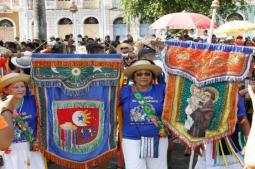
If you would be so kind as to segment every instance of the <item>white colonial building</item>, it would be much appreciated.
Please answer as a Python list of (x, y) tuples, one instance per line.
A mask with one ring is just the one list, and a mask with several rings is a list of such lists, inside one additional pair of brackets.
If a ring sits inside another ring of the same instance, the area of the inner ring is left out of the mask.
[[(153, 31), (149, 29), (149, 24), (145, 23), (140, 23), (137, 20), (132, 22), (126, 23), (123, 18), (121, 12), (121, 8), (117, 1), (118, 0), (75, 0), (79, 10), (73, 15), (69, 10), (72, 0), (45, 0), (46, 10), (47, 34), (48, 38), (52, 36), (59, 37), (63, 37), (67, 34), (73, 33), (73, 19), (76, 18), (76, 30), (77, 34), (86, 35), (90, 37), (98, 37), (102, 38), (106, 35), (110, 35), (113, 40), (116, 35), (120, 35), (122, 39), (126, 39), (126, 35), (130, 33), (135, 36), (135, 38), (144, 36), (153, 33)], [(13, 40), (15, 36), (19, 36), (20, 40), (33, 39), (33, 0), (0, 0), (0, 9), (1, 13), (0, 20), (0, 34), (5, 35), (0, 37), (3, 41), (9, 40)], [(6, 26), (10, 29), (6, 37)], [(14, 17), (10, 15), (16, 15)], [(5, 28), (1, 29), (1, 26)]]
[[(138, 20), (139, 19), (132, 20), (127, 23), (124, 20), (121, 13), (121, 8), (117, 1), (119, 0), (74, 0), (78, 7), (78, 11), (75, 13), (75, 17), (73, 16), (69, 9), (72, 0), (45, 0), (46, 10), (47, 34), (48, 38), (52, 36), (64, 38), (62, 37), (67, 34), (73, 33), (73, 22), (76, 17), (76, 30), (77, 34), (81, 34), (82, 36), (87, 35), (91, 37), (98, 37), (102, 38), (106, 35), (110, 35), (113, 40), (116, 35), (121, 35), (121, 40), (126, 39), (126, 35), (129, 33), (133, 35), (135, 39), (149, 35), (154, 33), (153, 30), (149, 29), (149, 24)], [(33, 0), (0, 0), (0, 40), (7, 41), (13, 41), (16, 36), (20, 37), (21, 41), (29, 39), (33, 39)], [(244, 11), (239, 11), (230, 15), (224, 19), (225, 21), (232, 20), (248, 20), (255, 23), (255, 0), (246, 0), (249, 4), (248, 8)]]

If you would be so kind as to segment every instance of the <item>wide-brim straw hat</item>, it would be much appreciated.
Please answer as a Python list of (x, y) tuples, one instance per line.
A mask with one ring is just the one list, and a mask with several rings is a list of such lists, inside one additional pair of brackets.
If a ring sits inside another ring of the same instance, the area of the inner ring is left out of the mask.
[(31, 79), (32, 78), (28, 75), (20, 73), (10, 73), (8, 74), (3, 76), (0, 80), (0, 91), (1, 93), (3, 89), (8, 86), (12, 84), (12, 83), (21, 82), (29, 83)]
[(13, 57), (12, 56), (11, 61), (16, 67), (24, 69), (32, 67), (31, 66), (32, 57), (30, 56), (23, 56), (21, 57)]
[(162, 69), (158, 66), (154, 64), (153, 65), (150, 61), (146, 60), (139, 60), (137, 61), (136, 61), (131, 65), (124, 70), (124, 75), (126, 75), (128, 77), (132, 77), (133, 73), (140, 70), (148, 70), (152, 72), (155, 76), (160, 76), (162, 73)]

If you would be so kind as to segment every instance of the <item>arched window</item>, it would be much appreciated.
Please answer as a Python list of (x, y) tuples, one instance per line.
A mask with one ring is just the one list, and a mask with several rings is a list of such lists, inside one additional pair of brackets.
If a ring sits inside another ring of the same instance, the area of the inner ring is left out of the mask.
[(67, 35), (73, 32), (73, 24), (71, 19), (64, 17), (66, 18), (61, 18), (58, 22), (58, 37), (62, 38), (66, 37), (64, 36)]
[(12, 22), (6, 19), (2, 20), (0, 22), (0, 27), (13, 27), (14, 26)]
[(120, 18), (116, 18), (113, 22), (113, 37), (114, 39), (117, 35), (121, 37), (120, 38), (121, 41), (126, 39), (128, 37), (126, 37), (128, 32), (128, 28), (126, 23), (124, 21), (122, 17), (118, 17)]
[(231, 14), (227, 17), (227, 21), (238, 20), (244, 20), (243, 16), (241, 14), (237, 13), (233, 13)]
[(123, 19), (122, 17), (118, 17), (120, 18), (116, 18), (113, 23), (114, 24), (126, 24)]
[(94, 17), (89, 17), (85, 19), (84, 22), (83, 31), (84, 29), (84, 35), (89, 36), (87, 37), (98, 38), (99, 36), (99, 24), (98, 20)]
[(88, 17), (90, 18), (85, 19), (84, 24), (98, 24), (99, 23), (97, 19), (93, 17)]
[(63, 25), (72, 24), (72, 23), (71, 19), (67, 18), (63, 18), (59, 20), (58, 25)]

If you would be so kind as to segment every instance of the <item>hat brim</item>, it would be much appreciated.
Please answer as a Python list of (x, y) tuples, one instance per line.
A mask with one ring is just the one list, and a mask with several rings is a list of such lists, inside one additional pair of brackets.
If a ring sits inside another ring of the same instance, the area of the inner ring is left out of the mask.
[(22, 82), (29, 83), (31, 79), (32, 78), (28, 75), (24, 74), (19, 74), (19, 76), (16, 75), (16, 76), (9, 77), (5, 79), (2, 79), (0, 82), (0, 92), (2, 92), (4, 88), (12, 84), (13, 83), (18, 82)]
[(152, 65), (145, 64), (143, 65), (139, 65), (131, 66), (125, 69), (124, 71), (124, 75), (126, 75), (126, 76), (131, 78), (134, 72), (141, 70), (148, 70), (152, 72), (155, 76), (160, 76), (162, 74), (162, 70), (159, 66), (151, 64)]
[(21, 64), (17, 63), (17, 59), (21, 59), (17, 57), (13, 57), (12, 59), (11, 57), (11, 61), (16, 67), (24, 69), (31, 68), (31, 64), (27, 65), (28, 66), (20, 65)]
[(119, 44), (116, 48), (116, 51), (121, 52), (119, 51), (124, 50), (121, 48), (126, 48), (130, 50), (131, 52), (132, 50), (132, 46), (130, 44), (124, 43)]

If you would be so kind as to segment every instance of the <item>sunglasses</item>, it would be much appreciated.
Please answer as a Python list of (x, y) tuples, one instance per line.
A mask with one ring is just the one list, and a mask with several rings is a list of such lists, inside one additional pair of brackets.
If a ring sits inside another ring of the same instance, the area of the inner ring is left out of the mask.
[(141, 72), (139, 72), (134, 75), (138, 77), (139, 77), (143, 76), (148, 77), (152, 75), (152, 73), (151, 72), (147, 72), (143, 73)]
[(134, 57), (125, 57), (124, 60), (134, 60), (135, 59), (135, 55)]

